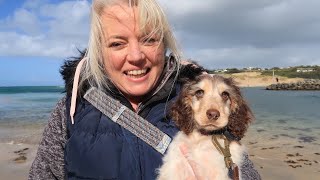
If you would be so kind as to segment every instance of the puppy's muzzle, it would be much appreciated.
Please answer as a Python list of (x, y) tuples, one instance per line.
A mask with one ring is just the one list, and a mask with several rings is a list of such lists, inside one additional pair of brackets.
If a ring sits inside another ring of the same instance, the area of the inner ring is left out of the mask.
[(208, 119), (211, 120), (217, 120), (220, 116), (220, 112), (218, 110), (214, 109), (211, 109), (207, 110), (206, 114)]

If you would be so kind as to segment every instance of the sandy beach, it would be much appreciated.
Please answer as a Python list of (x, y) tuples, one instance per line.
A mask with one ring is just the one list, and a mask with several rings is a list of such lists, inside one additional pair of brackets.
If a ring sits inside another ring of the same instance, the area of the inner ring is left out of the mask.
[(5, 180), (22, 180), (27, 179), (29, 170), (33, 160), (36, 154), (37, 145), (23, 144), (5, 143), (1, 143), (0, 146), (0, 179)]
[[(250, 130), (247, 135), (243, 140), (242, 143), (246, 145), (250, 154), (250, 158), (254, 163), (256, 168), (264, 179), (276, 180), (277, 179), (283, 179), (300, 180), (302, 179), (315, 180), (320, 177), (320, 151), (319, 144), (313, 144), (294, 142), (290, 139), (281, 138), (282, 140), (271, 139), (268, 141), (259, 141), (255, 138), (257, 133)], [(1, 179), (7, 179), (22, 180), (27, 178), (28, 171), (35, 156), (37, 148), (37, 145), (25, 144), (3, 143), (0, 146), (0, 171)], [(27, 157), (25, 159), (20, 157)]]
[(24, 180), (28, 178), (28, 173), (32, 163), (36, 155), (37, 150), (44, 127), (43, 122), (42, 124), (32, 125), (30, 128), (30, 125), (25, 125), (21, 127), (17, 127), (13, 128), (9, 126), (1, 126), (0, 129), (0, 174), (0, 180)]
[[(254, 162), (256, 168), (260, 173), (263, 179), (278, 180), (286, 179), (297, 180), (304, 179), (315, 180), (320, 178), (320, 128), (313, 130), (310, 136), (303, 138), (302, 135), (310, 133), (308, 128), (304, 129), (294, 129), (298, 132), (293, 136), (289, 133), (290, 127), (290, 120), (278, 120), (285, 122), (282, 127), (281, 131), (277, 131), (277, 134), (264, 126), (264, 124), (254, 125), (250, 128), (242, 142), (248, 149), (250, 155), (250, 159)], [(29, 169), (35, 156), (39, 140), (42, 133), (43, 126), (30, 129), (27, 136), (22, 136), (28, 140), (10, 141), (4, 141), (0, 139), (0, 180), (20, 180), (27, 179)], [(240, 73), (231, 75), (240, 86), (245, 87), (266, 86), (275, 83), (271, 76), (262, 76), (256, 72), (251, 72), (247, 73)], [(279, 77), (280, 83), (287, 82), (295, 82), (304, 80), (299, 78), (293, 79)], [(26, 134), (23, 128), (13, 134)], [(1, 126), (3, 131), (8, 129)]]
[[(283, 138), (279, 139), (271, 139), (268, 141), (260, 141), (256, 138), (257, 132), (253, 132), (256, 130), (249, 130), (246, 137), (243, 139), (242, 143), (246, 145), (250, 154), (250, 158), (254, 163), (256, 168), (264, 180), (281, 180), (283, 179), (300, 180), (304, 179), (313, 180), (319, 179), (320, 175), (320, 144), (314, 144), (294, 142), (290, 139)], [(3, 143), (0, 146), (0, 171), (1, 179), (5, 180), (9, 179), (16, 180), (20, 180), (27, 179), (28, 171), (35, 156), (37, 149), (37, 145), (25, 144)], [(25, 159), (20, 157), (27, 157)]]
[(270, 135), (270, 137), (257, 138), (257, 131), (250, 129), (246, 137), (242, 141), (247, 147), (250, 155), (250, 159), (253, 161), (256, 168), (259, 172), (262, 178), (262, 179), (273, 180), (281, 180), (285, 179), (296, 180), (304, 180), (302, 179), (314, 180), (319, 179), (320, 175), (320, 146), (319, 141), (311, 143), (304, 142), (300, 142), (295, 139), (288, 137), (283, 136), (275, 139), (275, 136)]

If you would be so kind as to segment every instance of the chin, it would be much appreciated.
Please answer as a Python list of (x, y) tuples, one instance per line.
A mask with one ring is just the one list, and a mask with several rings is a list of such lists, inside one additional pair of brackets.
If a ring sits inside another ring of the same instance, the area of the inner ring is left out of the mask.
[(203, 132), (207, 134), (210, 133), (208, 134), (216, 133), (220, 133), (218, 132), (226, 127), (224, 126), (212, 124), (209, 125), (204, 125), (197, 127), (197, 131)]
[(127, 92), (129, 92), (127, 93), (131, 96), (139, 97), (144, 96), (150, 92), (151, 90), (151, 88), (149, 87), (143, 86), (139, 86), (137, 87), (129, 87)]
[(151, 91), (149, 90), (150, 91), (145, 91), (146, 87), (143, 87), (139, 88), (131, 88), (130, 90), (126, 91), (125, 96), (130, 100), (128, 101), (133, 101), (140, 102), (144, 100), (143, 98)]
[(203, 129), (210, 131), (217, 130), (224, 128), (222, 127), (224, 126), (219, 127), (221, 126), (212, 125), (208, 125), (202, 128)]

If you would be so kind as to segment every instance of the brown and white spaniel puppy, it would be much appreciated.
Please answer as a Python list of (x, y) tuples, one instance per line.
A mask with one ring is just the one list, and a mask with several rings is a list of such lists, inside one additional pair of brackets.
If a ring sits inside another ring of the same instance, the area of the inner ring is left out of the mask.
[[(241, 95), (240, 89), (231, 78), (225, 78), (221, 76), (212, 76), (207, 74), (199, 76), (193, 80), (184, 84), (179, 96), (171, 108), (171, 115), (177, 125), (181, 130), (174, 138), (163, 160), (163, 165), (159, 170), (159, 174), (158, 179), (163, 180), (173, 179), (176, 180), (185, 180), (194, 175), (192, 169), (199, 175), (204, 179), (211, 179), (222, 180), (231, 178), (230, 171), (227, 167), (223, 156), (213, 144), (213, 135), (222, 134), (229, 140), (230, 146), (231, 158), (241, 171), (241, 166), (246, 150), (244, 146), (240, 144), (239, 140), (243, 137), (250, 123), (254, 118), (252, 113), (249, 107)], [(188, 149), (187, 154), (181, 152), (181, 146)], [(224, 147), (224, 141), (220, 139), (217, 141)], [(192, 168), (189, 162), (192, 162)], [(241, 180), (241, 172), (239, 177)]]

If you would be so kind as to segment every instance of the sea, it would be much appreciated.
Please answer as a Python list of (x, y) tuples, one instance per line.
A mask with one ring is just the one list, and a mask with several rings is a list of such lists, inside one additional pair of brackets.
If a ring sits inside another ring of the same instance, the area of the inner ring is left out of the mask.
[[(270, 91), (266, 90), (262, 87), (247, 87), (241, 89), (242, 93), (252, 110), (255, 116), (255, 120), (249, 128), (250, 134), (250, 141), (257, 141), (284, 138), (301, 143), (311, 143), (320, 144), (320, 91)], [(39, 141), (44, 128), (56, 103), (64, 96), (64, 88), (60, 86), (27, 86), (25, 87), (0, 87), (0, 143), (24, 143), (37, 144)]]
[(64, 96), (64, 87), (60, 86), (19, 86), (15, 87), (0, 87), (0, 143), (24, 143), (37, 144), (39, 141), (44, 128), (56, 103), (60, 99)]

